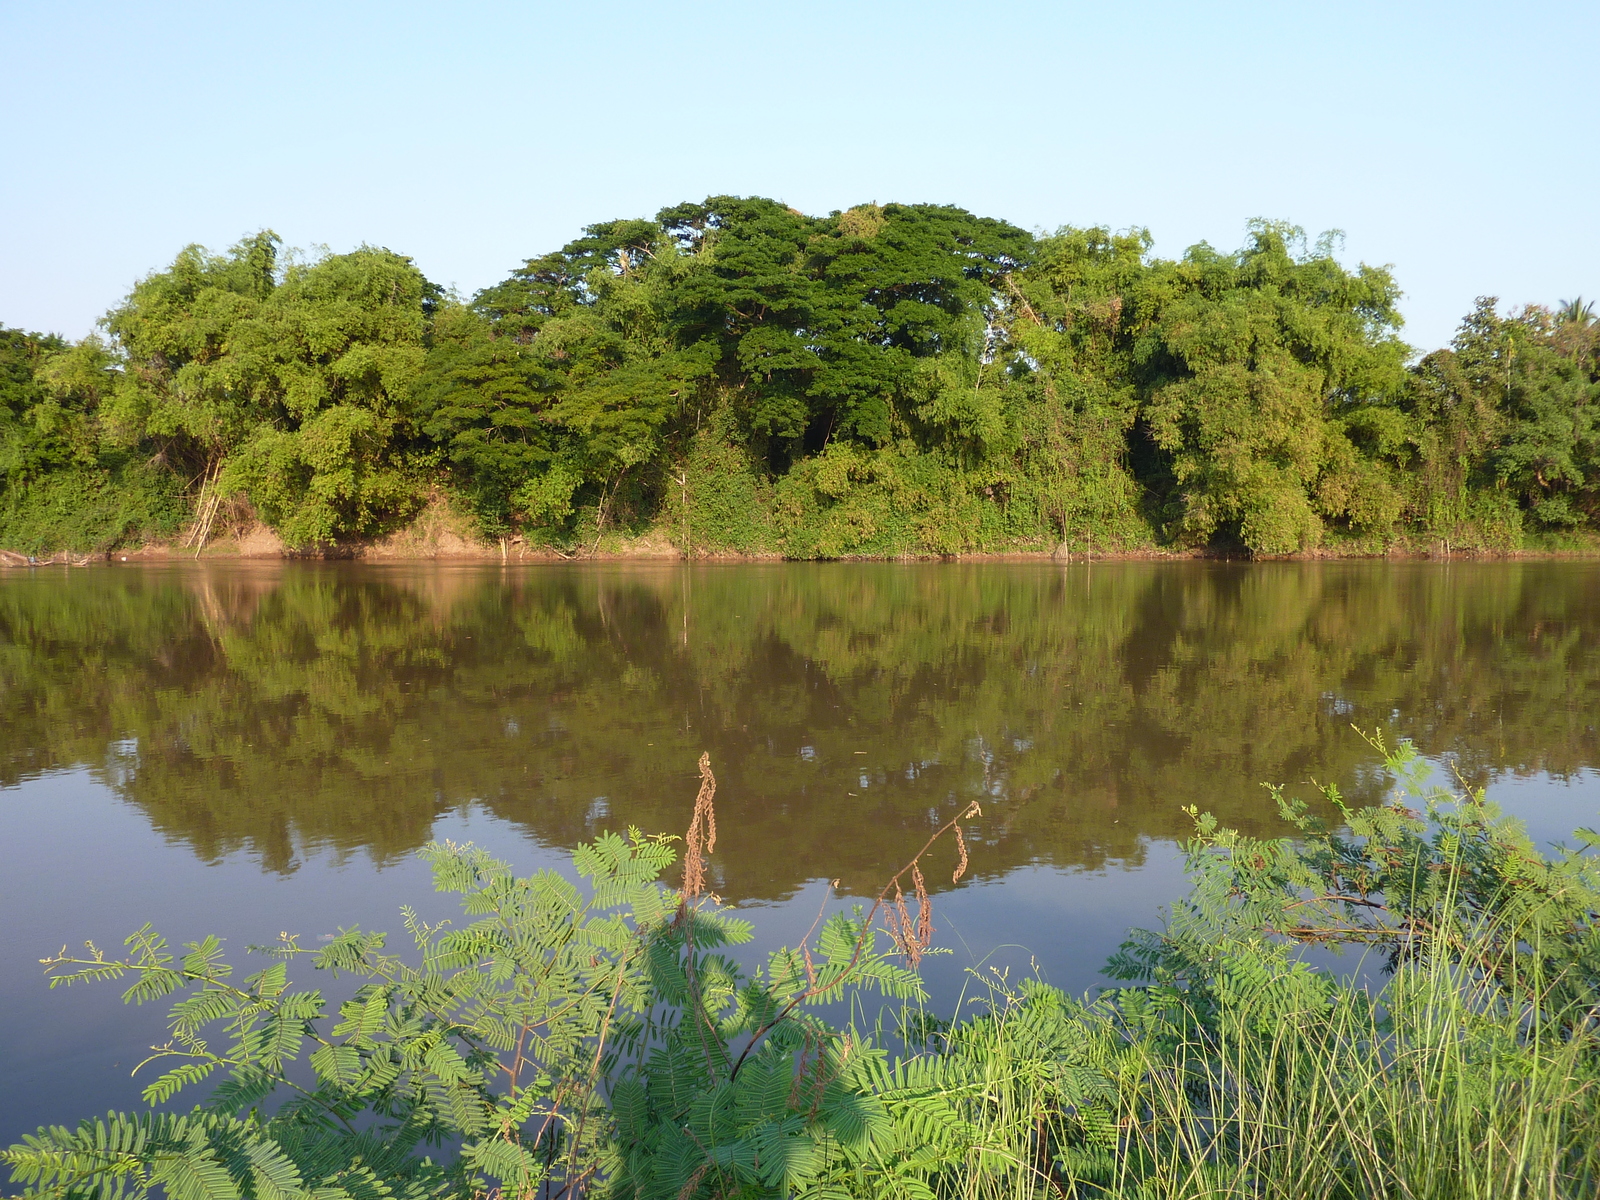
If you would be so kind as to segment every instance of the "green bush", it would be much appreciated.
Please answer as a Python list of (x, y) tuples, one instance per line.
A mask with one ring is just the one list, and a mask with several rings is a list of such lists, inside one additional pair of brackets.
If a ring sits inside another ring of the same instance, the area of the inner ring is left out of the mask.
[(696, 434), (684, 459), (667, 473), (661, 519), (665, 529), (686, 556), (723, 553), (756, 554), (774, 553), (778, 547), (771, 512), (771, 484), (752, 460), (748, 450), (736, 444), (724, 419), (717, 419)]
[(27, 481), (13, 480), (0, 490), (0, 547), (38, 556), (63, 549), (75, 552), (99, 552), (173, 535), (189, 517), (189, 508), (181, 493), (181, 483), (172, 474), (145, 463), (128, 461), (126, 455), (106, 455), (102, 467), (80, 467), (41, 474)]

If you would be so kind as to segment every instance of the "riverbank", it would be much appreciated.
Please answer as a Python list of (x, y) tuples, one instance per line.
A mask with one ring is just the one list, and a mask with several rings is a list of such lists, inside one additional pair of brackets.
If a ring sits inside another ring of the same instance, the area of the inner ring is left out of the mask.
[(409, 527), (385, 538), (306, 549), (289, 548), (268, 526), (258, 525), (212, 540), (198, 551), (177, 541), (158, 541), (92, 554), (60, 553), (38, 557), (0, 548), (0, 569), (53, 565), (85, 566), (95, 562), (152, 562), (190, 560), (316, 560), (547, 563), (582, 561), (683, 561), (740, 563), (810, 561), (971, 562), (1103, 562), (1266, 561), (1289, 562), (1372, 560), (1409, 561), (1534, 561), (1600, 558), (1600, 537), (1585, 546), (1505, 549), (1461, 548), (1442, 543), (1397, 543), (1386, 546), (1325, 546), (1284, 555), (1252, 555), (1242, 548), (1102, 548), (1065, 544), (1052, 549), (1022, 549), (948, 554), (846, 555), (823, 559), (791, 558), (782, 554), (697, 550), (690, 553), (657, 531), (640, 536), (606, 535), (590, 545), (570, 549), (528, 544), (520, 537), (490, 543), (449, 528)]
[(242, 503), (234, 520), (214, 530), (202, 529), (198, 520), (176, 536), (91, 552), (68, 550), (32, 554), (0, 546), (0, 568), (66, 564), (80, 567), (96, 561), (140, 562), (202, 559), (511, 562), (632, 561), (776, 562), (785, 561), (1014, 562), (1213, 561), (1436, 560), (1538, 560), (1600, 557), (1600, 535), (1574, 534), (1562, 543), (1512, 548), (1411, 537), (1389, 539), (1343, 539), (1284, 555), (1253, 555), (1243, 546), (1170, 547), (1101, 541), (1089, 534), (1054, 546), (1021, 543), (990, 551), (814, 554), (788, 554), (776, 549), (743, 550), (691, 542), (687, 553), (674, 527), (657, 521), (636, 532), (610, 528), (564, 545), (533, 541), (519, 535), (493, 540), (480, 536), (473, 521), (443, 496), (435, 496), (409, 523), (381, 537), (348, 540), (309, 548), (295, 548)]

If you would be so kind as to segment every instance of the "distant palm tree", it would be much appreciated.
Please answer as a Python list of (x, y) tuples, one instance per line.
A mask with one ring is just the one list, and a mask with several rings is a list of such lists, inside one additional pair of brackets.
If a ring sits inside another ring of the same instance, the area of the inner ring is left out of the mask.
[(1580, 296), (1572, 300), (1563, 300), (1555, 313), (1556, 323), (1553, 340), (1557, 348), (1575, 361), (1583, 361), (1600, 350), (1600, 323), (1595, 312), (1595, 301), (1586, 302)]
[(1595, 302), (1584, 302), (1582, 296), (1570, 300), (1562, 300), (1556, 314), (1558, 321), (1564, 325), (1573, 324), (1584, 329), (1596, 321)]

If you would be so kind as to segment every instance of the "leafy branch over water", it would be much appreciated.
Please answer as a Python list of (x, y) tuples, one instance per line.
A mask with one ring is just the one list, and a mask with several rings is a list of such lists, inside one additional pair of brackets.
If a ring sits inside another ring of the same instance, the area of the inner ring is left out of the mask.
[[(222, 1081), (191, 1113), (120, 1114), (36, 1134), (3, 1155), (28, 1195), (121, 1197), (161, 1190), (178, 1200), (405, 1197), (483, 1193), (525, 1196), (1270, 1196), (1591, 1197), (1600, 1172), (1600, 862), (1581, 850), (1545, 857), (1479, 794), (1424, 788), (1419, 757), (1405, 744), (1382, 753), (1399, 786), (1387, 802), (1345, 812), (1336, 830), (1279, 797), (1297, 839), (1246, 838), (1199, 814), (1188, 850), (1193, 889), (1159, 931), (1134, 931), (1108, 969), (1123, 985), (1078, 1002), (1039, 982), (992, 979), (981, 1012), (949, 1024), (924, 1014), (915, 966), (931, 923), (922, 893), (916, 921), (886, 888), (872, 913), (837, 914), (750, 973), (728, 954), (751, 930), (705, 895), (704, 857), (714, 845), (713, 779), (705, 759), (681, 892), (657, 882), (675, 856), (667, 838), (606, 834), (573, 855), (582, 888), (550, 870), (525, 878), (472, 846), (430, 845), (436, 888), (461, 895), (467, 926), (428, 926), (406, 911), (413, 955), (390, 954), (383, 935), (349, 929), (313, 953), (287, 935), (264, 952), (277, 961), (236, 984), (214, 938), (175, 953), (148, 926), (128, 939), (129, 958), (61, 955), (46, 961), (54, 985), (134, 977), (124, 998), (137, 1003), (174, 996), (164, 1057), (179, 1060), (145, 1091), (155, 1105), (216, 1074)], [(319, 991), (292, 990), (287, 965), (310, 953), (315, 967), (364, 981), (333, 1017)], [(1342, 975), (1304, 949), (1349, 946), (1378, 957)], [(891, 939), (884, 950), (873, 919), (887, 901)], [(912, 876), (950, 822), (897, 877)], [(848, 1001), (843, 1025), (819, 1004)], [(899, 1022), (866, 1021), (869, 1002)]]

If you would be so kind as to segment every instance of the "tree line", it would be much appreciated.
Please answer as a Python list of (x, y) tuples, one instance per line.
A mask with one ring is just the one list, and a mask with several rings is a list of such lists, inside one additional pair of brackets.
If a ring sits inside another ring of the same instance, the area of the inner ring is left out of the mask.
[(96, 549), (175, 534), (198, 518), (260, 519), (294, 548), (346, 545), (401, 527), (432, 500), (448, 500), (482, 535), (580, 553), (617, 537), (657, 534), (688, 554), (744, 552), (803, 558), (1049, 549), (1226, 548), (1271, 555), (1325, 548), (1364, 554), (1398, 546), (1505, 549), (1587, 544), (1600, 516), (1600, 321), (1581, 299), (1504, 315), (1482, 297), (1447, 348), (1421, 356), (1401, 339), (1400, 292), (1389, 269), (1340, 265), (1335, 234), (1310, 243), (1296, 226), (1257, 220), (1234, 253), (1199, 244), (1174, 261), (1153, 256), (1148, 232), (1068, 227), (1046, 237), (950, 206), (873, 204), (812, 218), (771, 199), (722, 196), (662, 209), (653, 219), (606, 221), (466, 300), (428, 281), (409, 258), (380, 247), (306, 258), (264, 230), (219, 255), (193, 245), (145, 279), (81, 342), (0, 329), (0, 544), (17, 550)]

